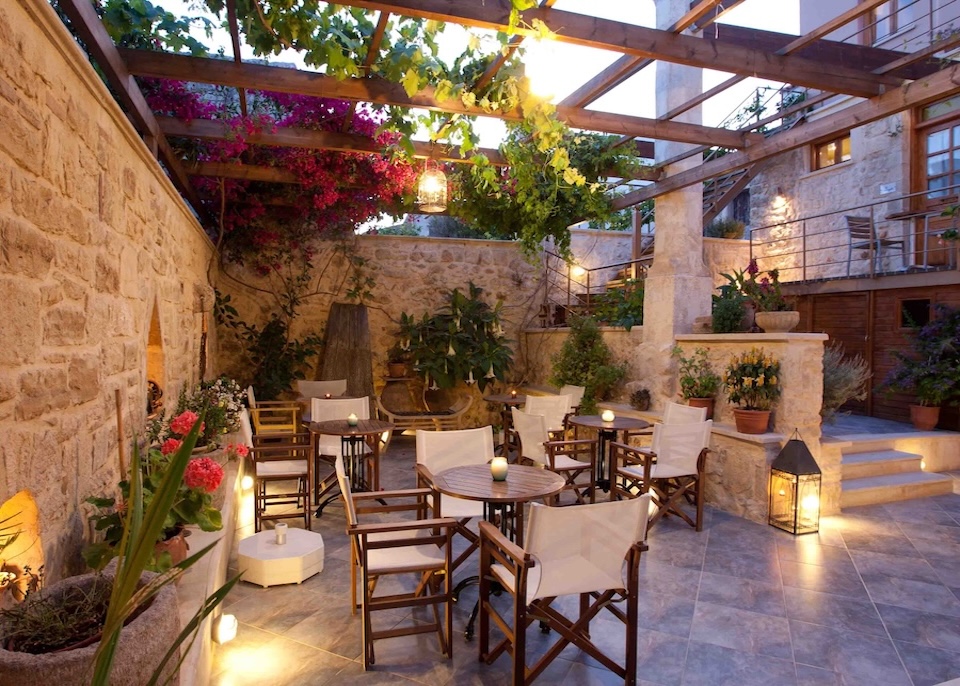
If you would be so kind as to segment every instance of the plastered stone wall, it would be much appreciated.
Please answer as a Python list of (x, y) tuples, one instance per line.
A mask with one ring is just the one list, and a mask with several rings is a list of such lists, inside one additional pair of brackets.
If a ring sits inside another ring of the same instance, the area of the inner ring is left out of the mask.
[(212, 246), (56, 15), (44, 0), (13, 0), (0, 4), (0, 180), (0, 502), (24, 487), (32, 492), (38, 504), (48, 580), (81, 570), (79, 551), (87, 530), (85, 497), (113, 492), (119, 479), (117, 422), (114, 392), (120, 390), (126, 446), (143, 425), (146, 406), (147, 354), (151, 316), (156, 305), (160, 322), (168, 403), (182, 384), (197, 381), (202, 299), (212, 305), (206, 274)]
[[(764, 244), (753, 248), (765, 257), (760, 263), (762, 269), (781, 268), (786, 280), (803, 280), (804, 232), (806, 236), (806, 279), (846, 276), (849, 241), (844, 215), (869, 216), (872, 212), (878, 232), (887, 238), (902, 239), (909, 235), (911, 225), (907, 222), (884, 219), (887, 215), (908, 209), (903, 201), (893, 199), (909, 192), (907, 124), (900, 114), (851, 130), (851, 161), (812, 172), (811, 147), (801, 148), (778, 157), (751, 184), (751, 227), (758, 228), (753, 237)], [(853, 251), (850, 274), (869, 274), (869, 254), (866, 250)], [(881, 266), (885, 271), (904, 267), (901, 251), (894, 249), (884, 256)], [(816, 117), (835, 111), (849, 103), (845, 99), (817, 112)], [(881, 184), (892, 184), (894, 191), (884, 194), (880, 193)], [(874, 208), (860, 206), (880, 202)], [(801, 217), (807, 218), (800, 222), (792, 221)]]

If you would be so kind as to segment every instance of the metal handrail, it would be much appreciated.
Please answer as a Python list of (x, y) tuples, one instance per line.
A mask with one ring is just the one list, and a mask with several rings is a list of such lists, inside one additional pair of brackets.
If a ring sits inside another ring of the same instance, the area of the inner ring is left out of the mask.
[[(940, 189), (919, 191), (764, 225), (750, 230), (750, 259), (756, 259), (760, 268), (766, 270), (778, 268), (782, 283), (830, 279), (873, 277), (884, 274), (955, 269), (957, 265), (955, 246), (948, 244), (932, 245), (940, 230), (930, 230), (931, 219), (941, 216), (946, 207), (956, 204), (960, 183)], [(870, 218), (871, 233), (866, 246), (853, 244), (844, 215), (853, 216), (858, 214)], [(912, 211), (910, 200), (933, 192), (940, 194), (941, 203), (926, 210)], [(946, 258), (946, 265), (934, 264), (941, 256)], [(914, 230), (917, 220), (922, 221), (922, 231)], [(882, 215), (877, 211), (880, 205), (888, 206)], [(899, 202), (900, 210), (889, 208)]]

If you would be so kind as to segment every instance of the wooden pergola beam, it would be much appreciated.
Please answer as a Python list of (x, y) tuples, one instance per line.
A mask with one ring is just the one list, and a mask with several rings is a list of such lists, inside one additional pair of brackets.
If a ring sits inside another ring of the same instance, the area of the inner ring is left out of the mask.
[[(520, 14), (525, 26), (538, 19), (557, 34), (557, 40), (583, 46), (608, 50), (643, 58), (660, 59), (686, 65), (738, 73), (748, 73), (761, 78), (863, 97), (871, 97), (901, 83), (900, 79), (874, 75), (835, 65), (828, 65), (798, 57), (780, 56), (743, 46), (723, 43), (710, 38), (700, 38), (549, 8), (534, 7)], [(366, 0), (352, 0), (343, 4), (373, 10), (385, 10), (413, 17), (431, 19), (496, 30), (508, 30), (510, 10), (505, 3), (467, 3), (448, 0), (394, 0), (390, 2)], [(532, 29), (518, 27), (517, 32), (532, 34)]]
[(288, 184), (300, 184), (299, 178), (293, 172), (275, 167), (250, 165), (246, 164), (213, 162), (197, 162), (187, 166), (187, 172), (192, 176), (203, 176), (225, 178), (240, 180)]
[(203, 207), (176, 153), (168, 143), (153, 113), (89, 0), (60, 0), (59, 5), (68, 18), (93, 59), (103, 72), (138, 132), (168, 170), (173, 183), (192, 205), (195, 212), (203, 217)]
[[(376, 77), (338, 80), (322, 74), (289, 68), (245, 63), (237, 64), (229, 61), (141, 50), (120, 49), (120, 53), (131, 73), (143, 76), (262, 90), (427, 109), (473, 116), (492, 116), (514, 121), (522, 121), (522, 113), (517, 109), (507, 112), (489, 113), (476, 106), (468, 107), (458, 98), (439, 102), (434, 96), (434, 89), (429, 87), (413, 96), (408, 96), (402, 86)], [(640, 137), (649, 137), (694, 144), (707, 143), (733, 148), (743, 148), (751, 141), (762, 137), (715, 128), (676, 122), (659, 122), (653, 119), (558, 107), (556, 116), (573, 128)]]
[[(369, 138), (352, 134), (287, 127), (280, 127), (275, 131), (265, 131), (245, 136), (245, 140), (256, 145), (298, 148), (369, 154), (385, 154), (384, 148)], [(158, 117), (161, 129), (168, 137), (183, 137), (217, 141), (231, 140), (237, 135), (227, 122), (213, 120), (193, 120), (188, 122), (172, 117)], [(471, 163), (471, 156), (464, 158), (457, 154), (457, 149), (413, 140), (414, 158), (432, 158), (439, 161), (461, 163)], [(473, 155), (484, 154), (494, 166), (507, 166), (507, 161), (497, 149), (481, 148), (473, 150)]]
[(782, 153), (808, 145), (812, 141), (833, 136), (908, 109), (925, 105), (960, 94), (960, 66), (952, 66), (929, 77), (912, 82), (870, 100), (858, 103), (831, 115), (767, 139), (746, 149), (665, 178), (653, 185), (624, 195), (614, 201), (615, 208), (622, 209), (676, 190), (692, 185)]
[[(381, 12), (369, 45), (368, 50), (361, 68), (364, 76), (368, 76), (371, 68), (377, 58), (379, 51), (389, 20), (390, 14), (387, 12)], [(350, 108), (346, 114), (341, 129), (342, 132), (347, 133), (350, 129), (355, 114), (357, 102), (353, 102)]]

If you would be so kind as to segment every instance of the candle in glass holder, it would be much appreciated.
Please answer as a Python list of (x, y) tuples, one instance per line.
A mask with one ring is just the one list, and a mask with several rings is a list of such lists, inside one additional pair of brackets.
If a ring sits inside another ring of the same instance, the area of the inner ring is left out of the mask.
[(503, 481), (507, 479), (508, 466), (506, 457), (499, 456), (493, 458), (490, 464), (490, 469), (492, 477), (494, 481)]
[(277, 545), (282, 545), (286, 544), (287, 538), (288, 525), (285, 523), (277, 523), (275, 526), (275, 541)]
[(514, 389), (510, 391), (510, 396), (515, 399), (516, 398), (518, 394), (516, 390)]
[(615, 413), (611, 410), (607, 409), (601, 413), (601, 417), (602, 421), (607, 422), (611, 422), (615, 420)]
[(356, 414), (351, 413), (347, 418), (348, 425), (354, 427), (358, 425), (358, 418)]
[(331, 397), (332, 397), (330, 393), (325, 393), (324, 396), (325, 399), (331, 399)]

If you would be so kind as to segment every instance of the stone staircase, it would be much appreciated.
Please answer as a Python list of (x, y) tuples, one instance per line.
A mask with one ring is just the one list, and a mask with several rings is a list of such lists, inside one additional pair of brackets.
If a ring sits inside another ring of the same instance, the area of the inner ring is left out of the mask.
[(866, 439), (852, 441), (842, 454), (842, 477), (841, 508), (883, 503), (950, 493), (953, 489), (953, 479), (949, 475), (922, 471), (923, 455), (895, 449), (896, 438), (871, 437)]

